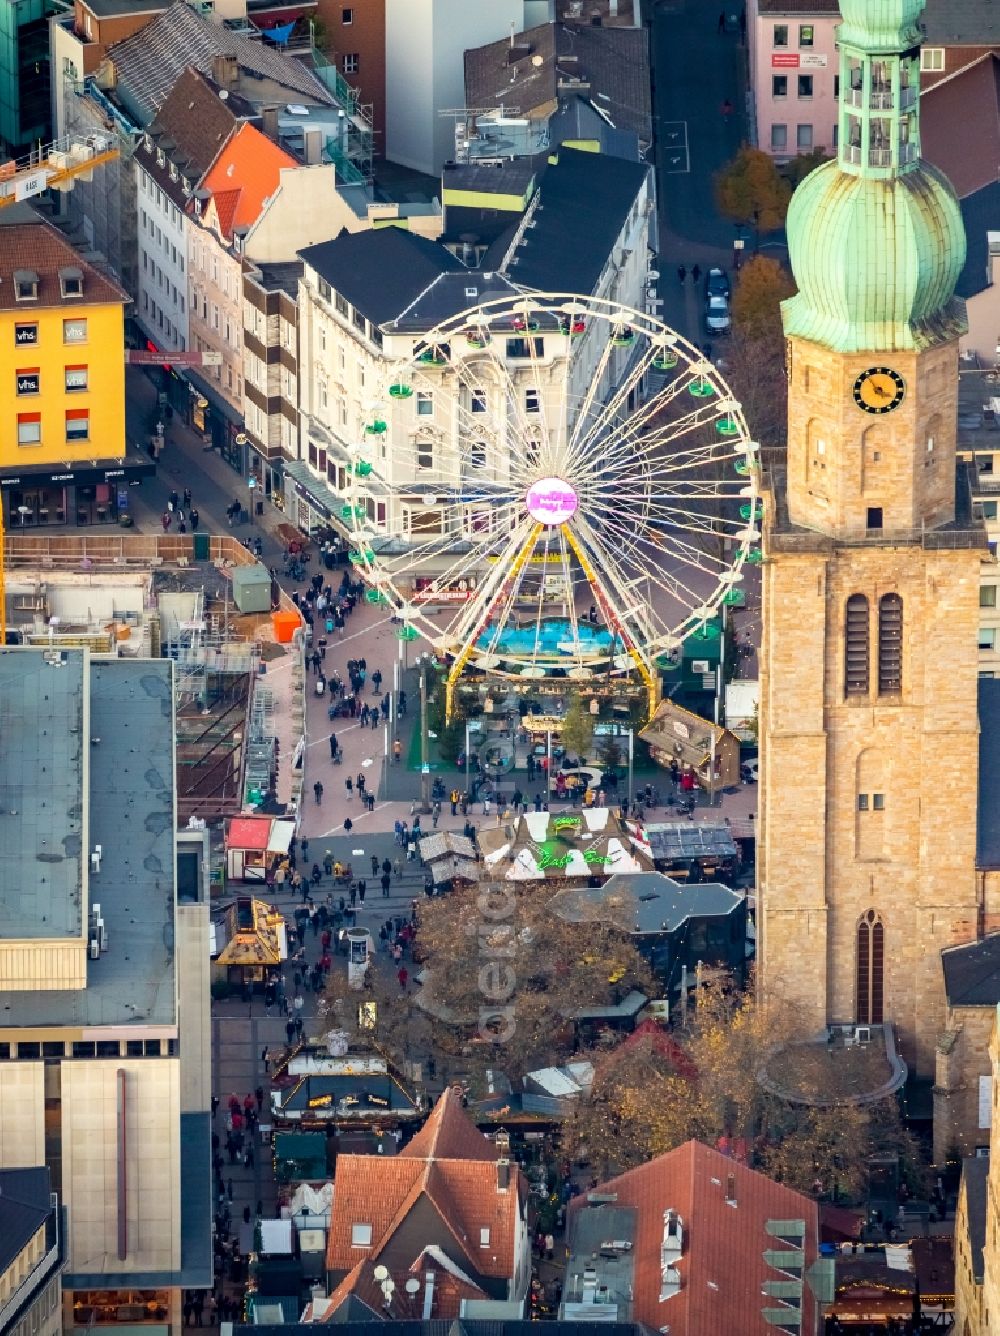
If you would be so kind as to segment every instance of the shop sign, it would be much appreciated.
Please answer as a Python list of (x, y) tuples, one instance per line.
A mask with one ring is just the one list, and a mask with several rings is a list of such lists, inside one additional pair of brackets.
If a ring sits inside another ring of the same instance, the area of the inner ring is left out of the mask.
[(554, 831), (569, 829), (579, 829), (581, 822), (581, 818), (574, 816), (559, 816), (554, 819), (551, 824)]
[(16, 376), (16, 394), (21, 395), (31, 395), (40, 393), (40, 372), (36, 370), (18, 372)]
[[(540, 870), (550, 869), (566, 869), (573, 858), (573, 854), (555, 855), (542, 851), (537, 861), (537, 865)], [(582, 856), (585, 862), (592, 865), (603, 864), (609, 861), (609, 855), (593, 848), (582, 851)]]
[(822, 53), (802, 53), (800, 57), (800, 68), (807, 69), (824, 69), (827, 67), (828, 59), (827, 55)]
[(369, 1104), (379, 1107), (388, 1107), (389, 1103), (388, 1099), (372, 1094), (368, 1094), (368, 1100)]
[(195, 402), (192, 414), (192, 421), (195, 429), (201, 432), (205, 432), (205, 410), (207, 407), (207, 400), (199, 397)]
[(771, 54), (771, 67), (777, 69), (790, 68), (795, 69), (799, 68), (800, 62), (800, 55), (797, 53), (790, 53), (780, 52)]
[(315, 1097), (309, 1099), (308, 1104), (308, 1109), (316, 1109), (329, 1107), (332, 1102), (332, 1096), (329, 1094)]
[(437, 591), (429, 589), (417, 591), (412, 595), (412, 601), (416, 603), (437, 602), (461, 602), (468, 601), (472, 596), (473, 591), (468, 589), (464, 590), (454, 589)]

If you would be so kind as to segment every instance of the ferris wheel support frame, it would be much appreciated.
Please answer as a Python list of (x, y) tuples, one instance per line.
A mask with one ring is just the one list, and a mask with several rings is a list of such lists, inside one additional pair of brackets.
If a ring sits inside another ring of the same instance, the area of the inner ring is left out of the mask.
[(651, 719), (659, 702), (659, 687), (657, 677), (638, 649), (633, 639), (614, 615), (610, 601), (597, 577), (593, 566), (576, 537), (567, 525), (561, 525), (567, 543), (579, 562), (596, 600), (606, 605), (602, 610), (609, 625), (613, 625), (622, 638), (625, 647), (646, 685), (648, 706), (647, 722)]
[[(536, 523), (514, 560), (510, 573), (485, 611), (482, 621), (484, 625), (488, 623), (493, 612), (530, 558), (544, 526), (540, 523)], [(447, 676), (445, 688), (445, 715), (446, 723), (450, 723), (454, 712), (454, 696), (457, 683), (474, 650), (480, 631), (468, 637), (465, 646), (455, 658)]]

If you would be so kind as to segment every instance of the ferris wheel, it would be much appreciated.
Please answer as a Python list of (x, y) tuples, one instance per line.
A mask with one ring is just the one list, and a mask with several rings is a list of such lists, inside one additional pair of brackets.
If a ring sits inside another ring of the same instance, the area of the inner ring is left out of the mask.
[(369, 587), (368, 598), (388, 605), (402, 622), (402, 636), (423, 636), (448, 663), (447, 702), (450, 713), (462, 674), (535, 680), (567, 677), (578, 685), (630, 681), (646, 689), (651, 711), (659, 697), (660, 669), (671, 665), (688, 635), (705, 628), (722, 603), (739, 603), (745, 564), (760, 561), (757, 451), (741, 410), (717, 368), (695, 347), (651, 315), (603, 300), (565, 295), (516, 293), (463, 311), (423, 335), (407, 359), (395, 362), (353, 454), (349, 501), (341, 511), (352, 534), (351, 560)]

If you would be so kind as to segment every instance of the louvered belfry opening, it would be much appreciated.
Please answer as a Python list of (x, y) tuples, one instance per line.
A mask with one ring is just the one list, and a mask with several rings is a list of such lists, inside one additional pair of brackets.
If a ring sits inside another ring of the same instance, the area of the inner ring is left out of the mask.
[(850, 696), (868, 695), (869, 690), (870, 658), (870, 633), (869, 602), (864, 594), (853, 594), (847, 600), (845, 616), (845, 695)]
[(856, 1010), (858, 1022), (864, 1024), (879, 1024), (883, 1022), (884, 1002), (884, 927), (881, 920), (874, 910), (869, 910), (858, 923), (856, 952), (857, 974), (856, 990), (857, 1000)]
[(897, 594), (891, 593), (882, 596), (879, 603), (878, 639), (879, 661), (878, 670), (880, 695), (898, 693), (902, 690), (902, 654), (903, 608), (902, 598)]

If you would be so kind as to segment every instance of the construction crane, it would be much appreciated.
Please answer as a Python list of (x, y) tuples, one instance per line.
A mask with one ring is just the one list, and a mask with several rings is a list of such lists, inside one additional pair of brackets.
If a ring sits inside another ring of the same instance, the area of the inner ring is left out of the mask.
[(28, 199), (50, 189), (70, 191), (77, 180), (90, 181), (94, 169), (118, 158), (121, 152), (110, 135), (91, 133), (70, 135), (39, 148), (24, 158), (0, 163), (0, 208)]

